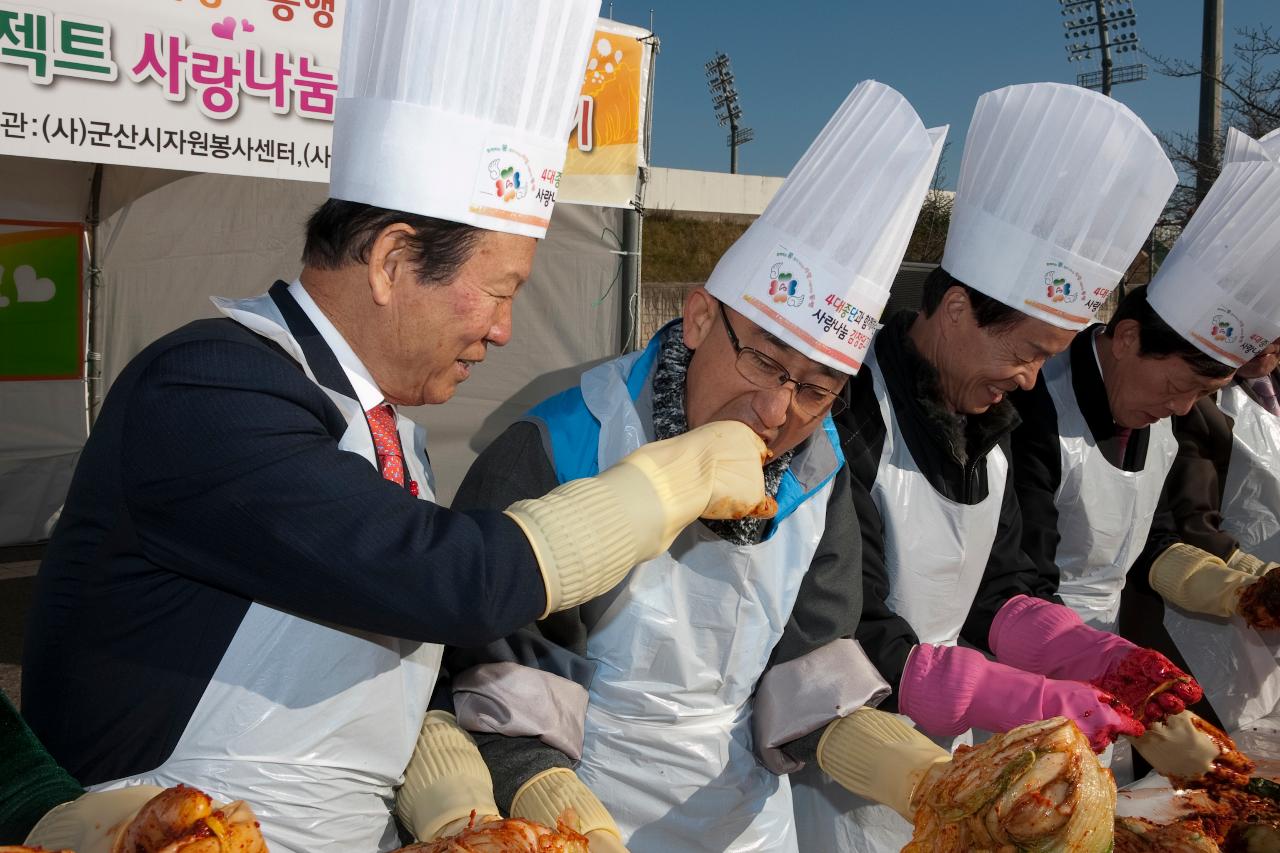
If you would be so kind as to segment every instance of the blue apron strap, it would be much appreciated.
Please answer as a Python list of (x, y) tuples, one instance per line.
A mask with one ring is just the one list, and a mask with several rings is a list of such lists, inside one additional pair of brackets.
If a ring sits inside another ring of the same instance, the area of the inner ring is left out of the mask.
[[(579, 385), (551, 397), (536, 405), (526, 415), (524, 419), (541, 423), (550, 441), (553, 468), (560, 483), (599, 474), (598, 458), (600, 423), (587, 407)], [(660, 349), (660, 341), (667, 327), (664, 326), (650, 341), (645, 350), (633, 365), (627, 379), (627, 390), (632, 400), (637, 399), (643, 391)]]

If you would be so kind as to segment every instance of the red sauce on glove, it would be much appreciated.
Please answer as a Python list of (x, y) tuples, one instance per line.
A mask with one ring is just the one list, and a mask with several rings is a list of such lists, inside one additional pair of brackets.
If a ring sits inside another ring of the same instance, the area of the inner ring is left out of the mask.
[(1097, 687), (1111, 694), (1121, 702), (1136, 711), (1137, 718), (1145, 724), (1163, 720), (1182, 711), (1202, 698), (1203, 690), (1194, 679), (1175, 665), (1163, 654), (1148, 648), (1136, 648), (1092, 683)]

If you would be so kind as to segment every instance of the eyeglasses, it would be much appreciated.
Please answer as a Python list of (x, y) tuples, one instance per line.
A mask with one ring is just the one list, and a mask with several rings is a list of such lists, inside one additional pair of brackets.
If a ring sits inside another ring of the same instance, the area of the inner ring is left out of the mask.
[(730, 341), (736, 353), (736, 368), (740, 375), (757, 387), (768, 389), (781, 388), (789, 383), (794, 385), (793, 402), (797, 409), (811, 417), (821, 417), (828, 413), (838, 416), (846, 407), (846, 402), (838, 393), (818, 385), (800, 382), (792, 377), (782, 365), (769, 356), (753, 348), (742, 346), (729, 321), (728, 315), (723, 303), (717, 303)]

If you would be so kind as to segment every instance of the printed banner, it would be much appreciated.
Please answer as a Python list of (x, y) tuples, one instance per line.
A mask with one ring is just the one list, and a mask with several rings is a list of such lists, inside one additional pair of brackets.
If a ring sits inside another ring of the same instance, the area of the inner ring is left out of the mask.
[(316, 181), (327, 181), (332, 116), (336, 96), (341, 14), (348, 0), (61, 0), (31, 0), (22, 4), (0, 0), (0, 154)]
[(83, 259), (84, 231), (81, 223), (59, 223), (0, 220), (0, 381), (19, 380), (82, 379), (84, 360), (83, 305)]
[(617, 207), (629, 206), (636, 194), (638, 169), (644, 165), (644, 141), (651, 56), (650, 31), (601, 19), (589, 54), (574, 132), (571, 138), (559, 195), (561, 201)]
[[(323, 182), (327, 181), (343, 16), (348, 0), (69, 0), (0, 1), (0, 154)], [(559, 200), (624, 207), (633, 200), (642, 153), (650, 52), (646, 30), (601, 20), (593, 43)]]

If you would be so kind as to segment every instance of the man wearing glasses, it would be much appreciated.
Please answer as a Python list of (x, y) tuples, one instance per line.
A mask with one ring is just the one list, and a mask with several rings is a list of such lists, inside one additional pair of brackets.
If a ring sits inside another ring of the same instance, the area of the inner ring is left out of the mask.
[(707, 284), (687, 295), (682, 316), (658, 332), (645, 349), (593, 368), (573, 388), (539, 404), (480, 455), (458, 492), (454, 508), (489, 506), (584, 476), (639, 445), (685, 433), (713, 420), (736, 420), (750, 427), (769, 448), (763, 481), (778, 508), (774, 519), (706, 520), (687, 529), (663, 555), (635, 566), (617, 591), (551, 617), (483, 650), (448, 650), (446, 660), (458, 722), (474, 735), (491, 772), (497, 807), (516, 816), (550, 817), (537, 802), (594, 814), (602, 803), (616, 821), (620, 840), (632, 851), (798, 851), (788, 775), (807, 763), (825, 762), (821, 739), (859, 709), (884, 697), (887, 687), (853, 637), (862, 608), (861, 543), (849, 476), (832, 416), (844, 409), (843, 389), (862, 361), (941, 148), (941, 132), (929, 132), (898, 92), (868, 81), (855, 89), (760, 217), (721, 259)]

